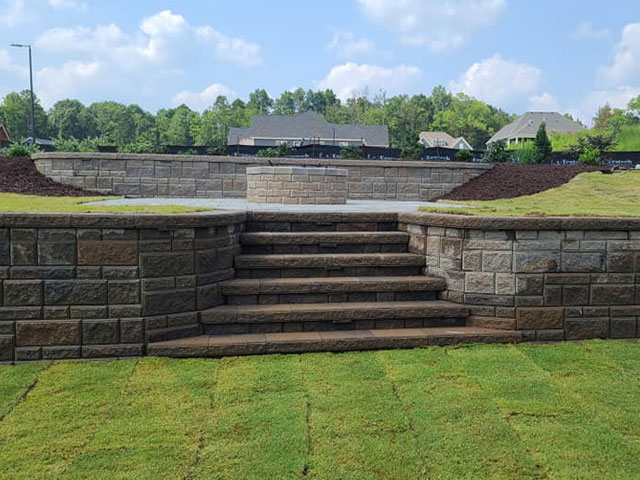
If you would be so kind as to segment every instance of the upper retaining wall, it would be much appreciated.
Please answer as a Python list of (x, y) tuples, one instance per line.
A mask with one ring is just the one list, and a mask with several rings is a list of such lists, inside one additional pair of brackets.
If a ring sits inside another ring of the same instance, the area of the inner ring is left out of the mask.
[(276, 158), (272, 159), (236, 157), (90, 153), (56, 153), (40, 153), (33, 157), (38, 171), (58, 182), (104, 193), (132, 196), (155, 197), (201, 197), (220, 198), (227, 197), (244, 198), (247, 190), (246, 168), (252, 166), (280, 165), (285, 166), (322, 166), (348, 169), (348, 198), (408, 201), (425, 201), (434, 199), (492, 168), (492, 165), (459, 162), (449, 163), (436, 162)]

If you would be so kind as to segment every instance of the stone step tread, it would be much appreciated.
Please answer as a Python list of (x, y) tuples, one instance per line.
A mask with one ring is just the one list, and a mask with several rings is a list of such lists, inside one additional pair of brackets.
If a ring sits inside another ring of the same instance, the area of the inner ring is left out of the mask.
[(357, 231), (355, 232), (265, 232), (245, 233), (241, 235), (241, 243), (245, 245), (311, 245), (323, 243), (330, 244), (392, 244), (407, 243), (409, 238), (409, 234), (402, 232), (363, 232)]
[(337, 352), (341, 351), (366, 350), (454, 345), (474, 343), (511, 343), (523, 341), (521, 332), (488, 329), (473, 327), (433, 327), (380, 330), (362, 330), (315, 332), (302, 332), (209, 336), (208, 335), (148, 344), (148, 355), (162, 356), (187, 357), (242, 355), (280, 353), (296, 353), (326, 351)]
[(300, 278), (250, 279), (236, 279), (219, 283), (223, 295), (246, 295), (296, 293), (335, 293), (368, 292), (424, 291), (441, 291), (445, 289), (446, 283), (444, 279), (438, 277), (420, 276), (413, 276), (391, 277), (381, 276), (377, 277), (322, 277)]
[(423, 255), (407, 253), (357, 253), (335, 254), (283, 254), (241, 255), (235, 256), (235, 267), (243, 269), (278, 268), (328, 268), (382, 266), (416, 266), (420, 267), (425, 265), (425, 259)]
[(467, 317), (469, 310), (466, 306), (444, 301), (435, 300), (431, 301), (400, 301), (378, 302), (318, 303), (296, 304), (254, 305), (225, 305), (216, 307), (200, 312), (200, 321), (204, 324), (266, 323), (275, 322), (300, 322), (331, 321), (339, 323), (350, 322), (355, 320), (425, 318), (454, 318)]

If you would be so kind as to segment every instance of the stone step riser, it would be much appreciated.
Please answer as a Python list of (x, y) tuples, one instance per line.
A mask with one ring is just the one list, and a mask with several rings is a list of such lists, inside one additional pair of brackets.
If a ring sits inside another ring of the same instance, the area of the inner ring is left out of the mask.
[(397, 231), (397, 222), (272, 222), (248, 221), (246, 224), (246, 232), (350, 232), (354, 231), (365, 232), (384, 232)]
[(266, 268), (254, 269), (236, 268), (236, 278), (241, 279), (258, 279), (281, 278), (308, 278), (319, 277), (323, 278), (338, 277), (358, 277), (365, 276), (369, 277), (384, 276), (397, 276), (395, 277), (421, 275), (424, 267), (397, 267), (348, 267), (327, 269), (325, 268)]
[(292, 322), (246, 323), (216, 325), (212, 324), (204, 324), (204, 331), (206, 335), (228, 335), (270, 333), (304, 332), (346, 331), (355, 330), (369, 330), (373, 329), (382, 330), (416, 328), (461, 327), (466, 326), (466, 318), (432, 318), (426, 319), (418, 318), (396, 319), (392, 318), (388, 319), (362, 320), (339, 322), (324, 321)]
[(261, 255), (270, 254), (322, 254), (345, 253), (352, 253), (356, 254), (363, 253), (407, 253), (408, 249), (407, 242), (402, 243), (382, 244), (323, 244), (325, 243), (306, 245), (242, 245), (242, 254), (257, 254)]
[(437, 299), (437, 292), (431, 291), (383, 291), (379, 292), (361, 292), (339, 293), (307, 293), (263, 294), (225, 295), (226, 305), (263, 305), (286, 304), (328, 303), (378, 302), (401, 301), (429, 301)]

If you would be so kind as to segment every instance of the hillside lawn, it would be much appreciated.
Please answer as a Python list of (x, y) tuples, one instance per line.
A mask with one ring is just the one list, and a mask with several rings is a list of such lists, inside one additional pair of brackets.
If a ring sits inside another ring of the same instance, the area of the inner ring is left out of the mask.
[(57, 212), (62, 213), (187, 213), (210, 210), (212, 209), (181, 206), (116, 206), (86, 205), (86, 203), (104, 200), (112, 200), (119, 197), (54, 197), (18, 194), (12, 193), (0, 193), (0, 212), (16, 212), (49, 213)]
[(448, 204), (464, 205), (462, 207), (420, 207), (424, 211), (442, 213), (452, 213), (468, 215), (509, 216), (602, 216), (625, 217), (640, 217), (640, 171), (627, 171), (613, 174), (605, 174), (598, 172), (580, 174), (563, 186), (532, 195), (500, 200), (454, 202), (450, 200), (442, 200)]
[[(613, 149), (613, 151), (640, 151), (640, 125), (626, 125), (622, 127), (616, 139), (616, 144)], [(555, 134), (550, 135), (550, 138), (552, 145), (554, 151), (563, 152), (569, 150), (569, 146), (576, 144), (579, 137), (585, 134), (585, 132), (579, 132), (581, 133)]]
[(282, 355), (185, 360), (150, 358), (111, 361), (42, 363), (0, 367), (0, 479), (269, 479), (488, 479), (607, 479), (640, 478), (640, 343), (636, 341), (591, 341), (548, 345), (499, 345), (331, 354)]

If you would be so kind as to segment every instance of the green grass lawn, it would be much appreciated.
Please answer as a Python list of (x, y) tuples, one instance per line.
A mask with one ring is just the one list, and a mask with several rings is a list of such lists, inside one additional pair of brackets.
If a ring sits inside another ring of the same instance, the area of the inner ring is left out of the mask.
[(358, 353), (267, 356), (202, 360), (145, 359), (101, 362), (67, 362), (0, 367), (0, 479), (287, 479), (306, 478), (329, 479), (640, 479), (640, 342), (593, 341), (548, 345), (501, 345)]
[(606, 175), (599, 172), (581, 174), (565, 185), (533, 195), (501, 200), (456, 202), (444, 200), (445, 203), (466, 205), (474, 208), (430, 207), (421, 207), (423, 211), (472, 215), (512, 216), (517, 215), (558, 216), (609, 216), (632, 217), (640, 216), (640, 171), (628, 171), (611, 175)]
[(212, 209), (180, 206), (114, 206), (86, 205), (86, 203), (104, 200), (111, 200), (118, 197), (50, 197), (5, 193), (0, 193), (0, 212), (29, 212), (50, 213), (54, 212), (63, 213), (186, 213), (210, 210)]
[[(640, 125), (626, 125), (621, 128), (620, 132), (616, 138), (616, 144), (612, 151), (640, 151)], [(555, 133), (550, 135), (552, 146), (554, 151), (567, 151), (573, 145), (577, 143), (578, 138), (590, 132), (586, 132), (559, 134)]]

